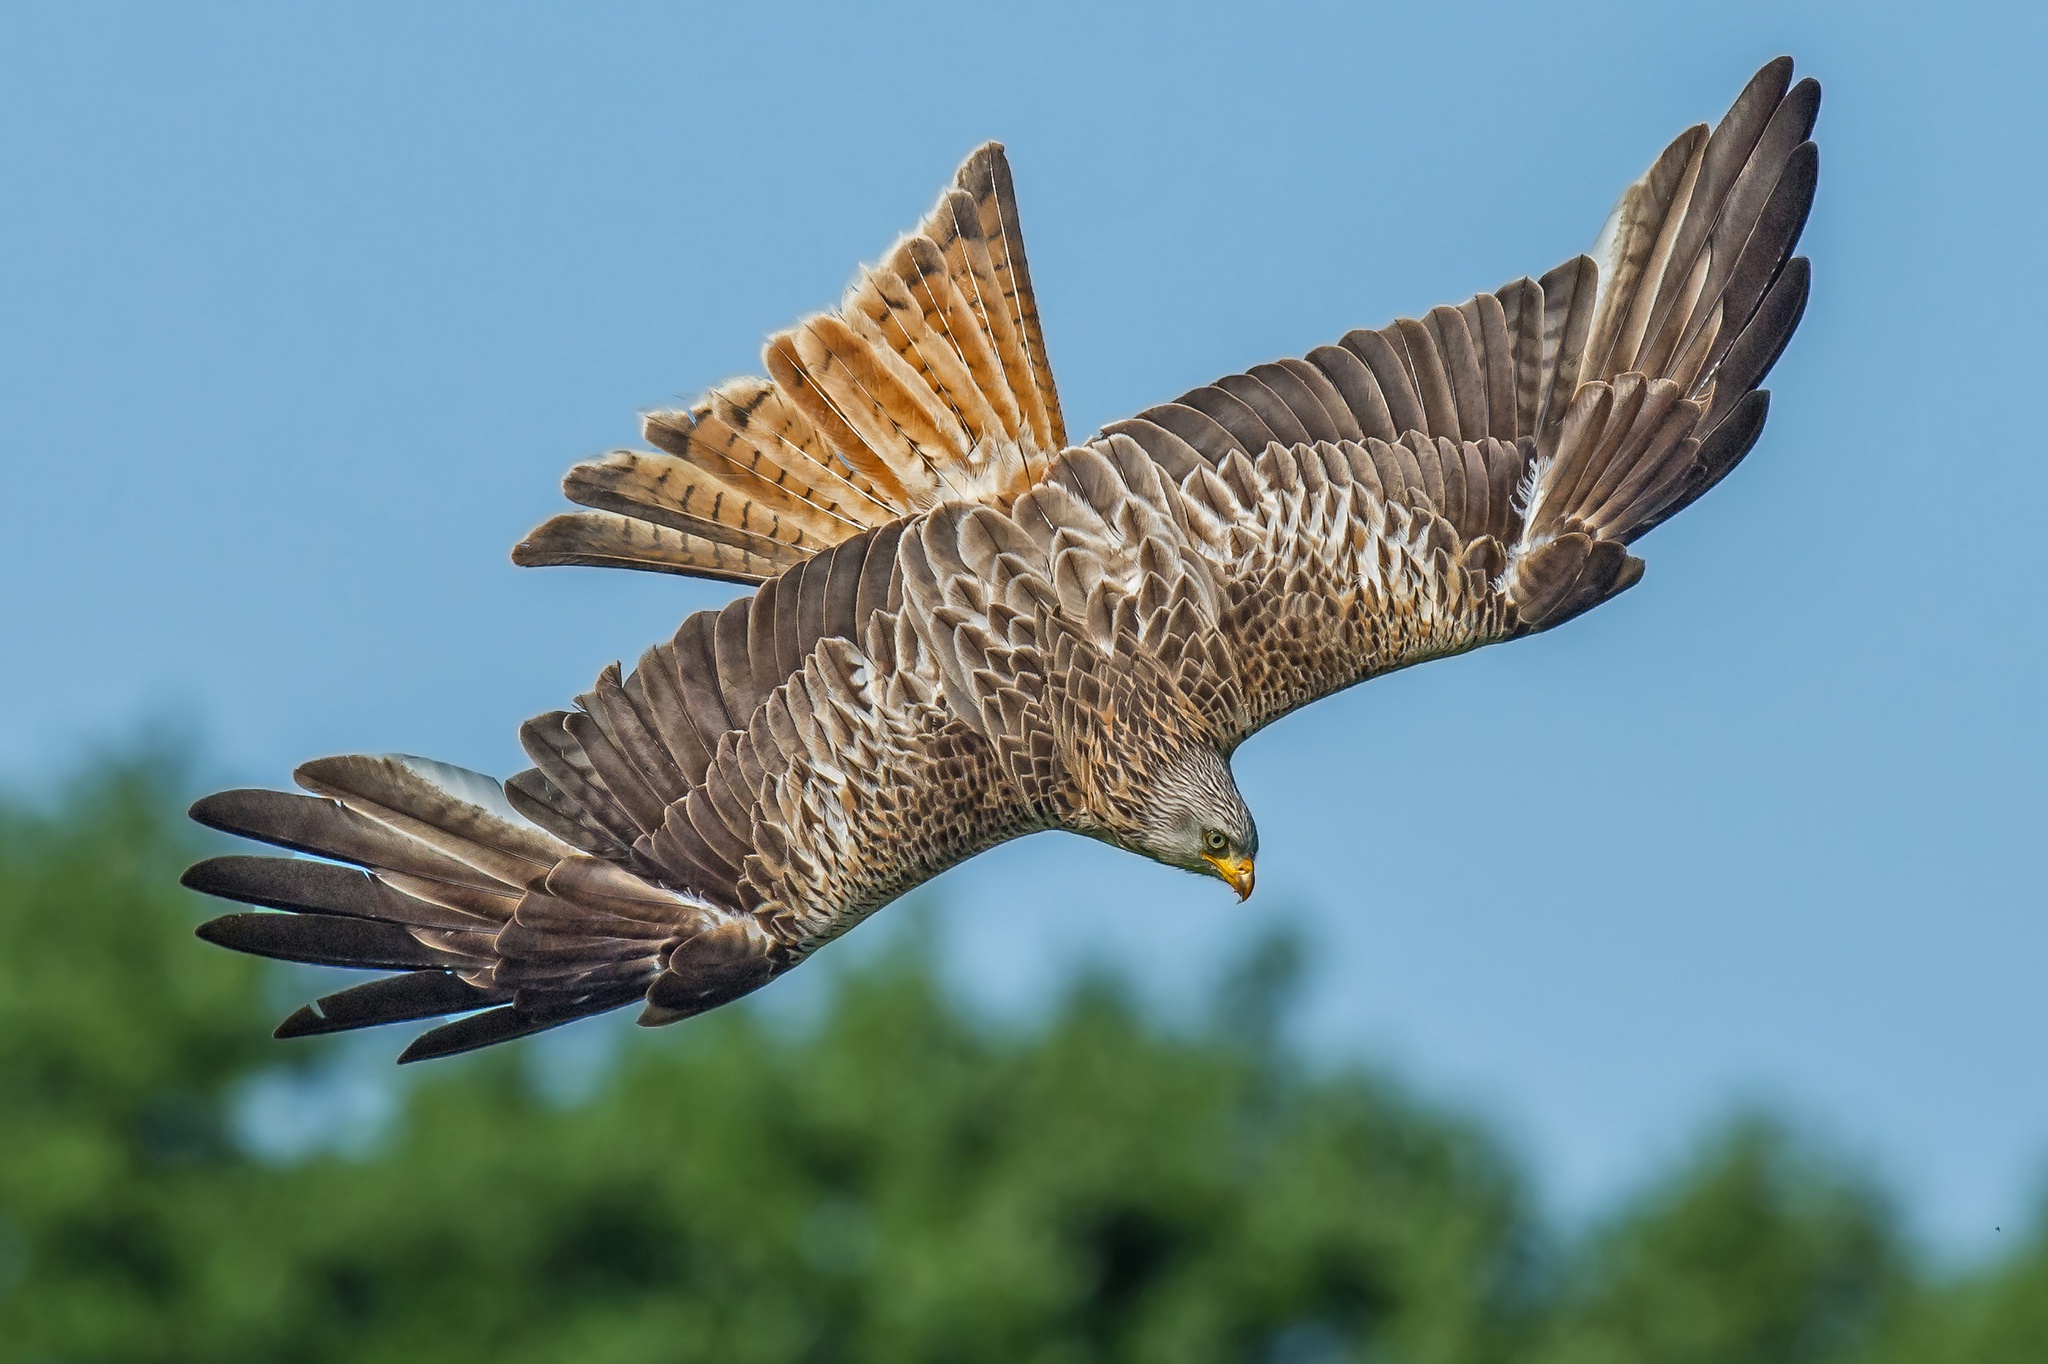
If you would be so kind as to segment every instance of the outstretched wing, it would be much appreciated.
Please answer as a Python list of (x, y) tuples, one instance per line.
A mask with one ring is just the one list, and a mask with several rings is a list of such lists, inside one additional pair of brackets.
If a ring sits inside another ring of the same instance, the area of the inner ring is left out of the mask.
[(644, 418), (644, 435), (655, 451), (619, 450), (573, 467), (563, 485), (570, 500), (597, 510), (555, 516), (513, 549), (515, 563), (619, 566), (749, 582), (762, 581), (859, 532), (955, 499), (1007, 504), (1038, 478), (1065, 442), (1063, 415), (1047, 358), (1004, 149), (991, 141), (969, 156), (926, 220), (859, 276), (838, 307), (769, 338), (763, 353), (768, 376), (723, 383), (686, 411), (655, 411)]
[[(1429, 656), (1559, 624), (1635, 584), (1643, 567), (1625, 548), (1720, 481), (1757, 441), (1768, 407), (1759, 385), (1796, 328), (1808, 295), (1808, 262), (1792, 255), (1814, 195), (1818, 153), (1809, 138), (1821, 95), (1811, 78), (1792, 86), (1790, 59), (1776, 60), (1757, 73), (1716, 129), (1690, 128), (1624, 193), (1590, 255), (1467, 301), (1232, 376), (1108, 427), (1169, 469), (1206, 468), (1193, 483), (1214, 515), (1196, 538), (1232, 592), (1225, 625), (1245, 697), (1239, 735), (1336, 686)], [(1414, 648), (1393, 649), (1391, 638), (1418, 631)]]
[(400, 1058), (407, 1061), (445, 1055), (525, 1035), (641, 999), (667, 967), (688, 970), (708, 1006), (763, 984), (780, 965), (773, 947), (749, 920), (700, 896), (666, 890), (562, 842), (511, 810), (495, 780), (418, 758), (347, 756), (307, 763), (294, 776), (309, 795), (260, 790), (222, 791), (195, 804), (192, 817), (211, 827), (328, 860), (230, 855), (198, 863), (183, 878), (191, 888), (279, 913), (237, 912), (203, 924), (199, 936), (237, 950), (294, 961), (401, 972), (327, 995), (283, 1020), (278, 1037), (305, 1036), (456, 1013), (468, 1016), (422, 1034)]
[(505, 783), (418, 759), (349, 757), (310, 762), (295, 775), (311, 797), (267, 791), (226, 791), (193, 807), (202, 824), (333, 861), (234, 856), (199, 863), (185, 878), (193, 888), (280, 913), (238, 912), (209, 922), (200, 934), (224, 946), (283, 959), (405, 972), (328, 996), (287, 1018), (278, 1035), (299, 1036), (467, 1011), (416, 1039), (401, 1060), (449, 1055), (643, 1000), (645, 1023), (685, 1018), (751, 991), (919, 882), (1001, 840), (1050, 825), (1044, 736), (1019, 717), (1018, 741), (1003, 746), (982, 722), (949, 708), (943, 671), (901, 611), (898, 525), (856, 534), (724, 609), (694, 615), (627, 674), (608, 667), (574, 710), (541, 715), (521, 729), (534, 768)]

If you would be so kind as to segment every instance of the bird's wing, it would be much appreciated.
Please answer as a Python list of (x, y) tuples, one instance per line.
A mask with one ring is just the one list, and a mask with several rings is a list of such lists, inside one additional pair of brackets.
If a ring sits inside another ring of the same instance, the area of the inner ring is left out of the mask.
[[(285, 1020), (279, 1035), (292, 1036), (467, 1012), (415, 1040), (401, 1060), (450, 1055), (642, 1000), (650, 1023), (685, 1017), (747, 993), (919, 882), (1001, 840), (1053, 824), (1044, 795), (1051, 769), (1036, 688), (986, 687), (992, 709), (963, 717), (948, 706), (948, 679), (901, 608), (900, 524), (856, 534), (720, 611), (698, 612), (627, 674), (608, 667), (573, 709), (530, 720), (521, 737), (536, 766), (505, 783), (418, 759), (349, 757), (310, 762), (295, 775), (311, 795), (232, 791), (199, 802), (193, 816), (212, 827), (332, 861), (231, 855), (194, 866), (188, 886), (279, 913), (235, 912), (204, 925), (201, 936), (230, 948), (298, 961), (405, 972), (328, 996)], [(1011, 676), (1037, 677), (1034, 658), (1019, 650), (1008, 659)]]
[(405, 756), (346, 756), (308, 762), (294, 776), (307, 795), (261, 790), (222, 791), (195, 804), (192, 817), (208, 826), (325, 860), (234, 855), (201, 861), (186, 873), (185, 884), (203, 892), (280, 913), (236, 912), (202, 925), (199, 936), (228, 948), (286, 960), (400, 972), (328, 995), (294, 1012), (276, 1030), (284, 1038), (460, 1013), (467, 1016), (420, 1036), (401, 1060), (445, 1055), (525, 1035), (640, 999), (672, 955), (681, 951), (724, 972), (726, 997), (744, 993), (773, 972), (743, 919), (704, 899), (662, 890), (551, 836), (511, 809), (496, 781), (462, 769)]
[(765, 580), (858, 532), (954, 499), (1006, 505), (1038, 478), (1067, 437), (1047, 357), (1004, 149), (990, 142), (969, 156), (928, 217), (860, 275), (838, 307), (770, 337), (763, 352), (767, 376), (723, 383), (686, 411), (656, 411), (643, 419), (650, 451), (622, 450), (576, 465), (564, 480), (569, 499), (595, 510), (556, 516), (512, 551), (517, 563), (609, 565), (750, 582)]
[(1700, 456), (1682, 481), (1686, 495), (1662, 511), (1667, 517), (1733, 466), (1761, 428), (1763, 395), (1751, 396), (1795, 328), (1807, 296), (1808, 266), (1790, 256), (1811, 206), (1818, 154), (1809, 137), (1821, 94), (1812, 78), (1791, 87), (1792, 62), (1781, 57), (1757, 73), (1713, 132), (1699, 124), (1679, 136), (1619, 199), (1591, 254), (1423, 317), (1350, 332), (1338, 343), (1228, 376), (1104, 429), (1111, 434), (1140, 423), (1170, 431), (1213, 464), (1235, 449), (1252, 455), (1269, 445), (1378, 438), (1397, 442), (1410, 432), (1462, 442), (1535, 440), (1545, 454), (1555, 452), (1564, 422), (1592, 383), (1616, 387), (1632, 373), (1702, 407)]
[(1105, 429), (1105, 440), (1129, 439), (1175, 476), (1200, 516), (1188, 523), (1230, 595), (1224, 624), (1238, 673), (1238, 737), (1318, 694), (1393, 666), (1560, 623), (1634, 584), (1643, 567), (1625, 548), (1713, 486), (1751, 449), (1762, 430), (1769, 395), (1757, 388), (1796, 328), (1808, 294), (1808, 262), (1791, 256), (1811, 205), (1818, 164), (1811, 133), (1820, 93), (1811, 78), (1792, 86), (1790, 59), (1778, 59), (1757, 73), (1716, 129), (1689, 128), (1621, 198), (1590, 255), (1467, 301), (1219, 380)]

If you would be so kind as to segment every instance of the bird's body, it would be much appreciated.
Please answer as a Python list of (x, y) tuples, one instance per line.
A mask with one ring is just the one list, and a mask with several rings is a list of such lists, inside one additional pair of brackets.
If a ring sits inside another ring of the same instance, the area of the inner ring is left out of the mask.
[(1552, 627), (1630, 587), (1643, 569), (1626, 547), (1723, 477), (1760, 434), (1766, 402), (1756, 387), (1795, 328), (1806, 297), (1807, 265), (1791, 255), (1812, 198), (1817, 87), (1779, 61), (1761, 71), (1717, 130), (1689, 129), (1624, 196), (1591, 258), (1193, 390), (1068, 448), (1001, 147), (978, 150), (927, 220), (857, 281), (840, 308), (769, 340), (766, 378), (726, 383), (689, 411), (648, 417), (651, 452), (617, 452), (573, 469), (565, 487), (591, 510), (555, 518), (514, 550), (518, 562), (607, 564), (759, 582), (752, 595), (689, 619), (627, 674), (609, 667), (573, 710), (537, 717), (521, 733), (536, 766), (504, 784), (413, 758), (334, 757), (299, 770), (309, 796), (228, 791), (194, 807), (203, 823), (335, 861), (224, 857), (194, 867), (189, 885), (288, 914), (229, 914), (201, 931), (215, 942), (275, 956), (403, 971), (302, 1008), (279, 1031), (291, 1035), (466, 1012), (415, 1041), (408, 1058), (465, 1050), (636, 1001), (654, 1023), (695, 1014), (755, 988), (917, 884), (1004, 839), (1053, 828), (1092, 836), (1249, 891), (1258, 834), (1228, 768), (1235, 746), (1291, 709), (1387, 671)]

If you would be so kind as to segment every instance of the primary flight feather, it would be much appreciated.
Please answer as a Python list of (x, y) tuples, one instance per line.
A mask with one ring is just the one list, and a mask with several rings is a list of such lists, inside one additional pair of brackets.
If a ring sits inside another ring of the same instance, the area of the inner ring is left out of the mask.
[(1295, 707), (1396, 668), (1553, 627), (1635, 585), (1644, 567), (1627, 547), (1721, 479), (1758, 440), (1768, 404), (1759, 384), (1796, 328), (1808, 291), (1807, 261), (1792, 256), (1815, 190), (1817, 86), (1781, 58), (1758, 72), (1716, 129), (1689, 128), (1621, 198), (1591, 253), (1472, 299), (1217, 380), (1068, 447), (1002, 147), (976, 150), (925, 221), (859, 277), (840, 305), (768, 340), (765, 377), (729, 381), (688, 410), (647, 416), (648, 451), (619, 451), (574, 467), (564, 487), (587, 510), (554, 517), (513, 550), (520, 564), (605, 564), (760, 584), (750, 596), (692, 617), (627, 673), (609, 666), (571, 709), (536, 717), (520, 730), (534, 767), (504, 782), (417, 758), (349, 756), (309, 762), (294, 775), (307, 794), (231, 790), (193, 807), (201, 823), (322, 859), (225, 856), (192, 867), (187, 885), (269, 911), (228, 914), (200, 928), (205, 939), (262, 956), (398, 972), (325, 997), (286, 1018), (280, 1037), (460, 1014), (416, 1039), (401, 1060), (453, 1054), (636, 1002), (652, 1024), (688, 1017), (752, 991), (920, 882), (998, 842), (1038, 830), (1067, 829), (1251, 891), (1259, 836), (1229, 768), (1237, 744)]

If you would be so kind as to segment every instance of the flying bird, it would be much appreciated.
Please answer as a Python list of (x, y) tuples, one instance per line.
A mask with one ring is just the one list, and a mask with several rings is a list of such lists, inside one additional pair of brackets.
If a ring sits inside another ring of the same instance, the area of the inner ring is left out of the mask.
[(724, 609), (693, 614), (626, 673), (608, 666), (585, 695), (521, 728), (533, 767), (504, 782), (407, 755), (326, 757), (294, 773), (305, 794), (233, 790), (197, 802), (200, 823), (312, 857), (219, 856), (190, 868), (187, 886), (249, 905), (198, 930), (209, 942), (269, 957), (395, 972), (318, 999), (283, 1020), (279, 1037), (454, 1015), (411, 1042), (401, 1061), (460, 1053), (633, 1003), (651, 1025), (696, 1015), (756, 989), (921, 882), (995, 844), (1043, 829), (1079, 833), (1252, 893), (1260, 837), (1229, 765), (1238, 744), (1298, 706), (1395, 669), (1550, 629), (1636, 585), (1644, 568), (1629, 546), (1720, 481), (1759, 439), (1768, 398), (1758, 387), (1795, 329), (1808, 296), (1808, 262), (1792, 255), (1815, 192), (1818, 86), (1780, 58), (1756, 74), (1718, 126), (1688, 128), (1622, 196), (1589, 254), (1467, 300), (1224, 377), (1069, 445), (1002, 146), (975, 150), (924, 221), (860, 274), (838, 307), (769, 338), (762, 377), (727, 381), (690, 408), (645, 416), (646, 450), (615, 452), (574, 467), (564, 489), (584, 509), (548, 520), (512, 551), (517, 563), (607, 565), (757, 584)]

